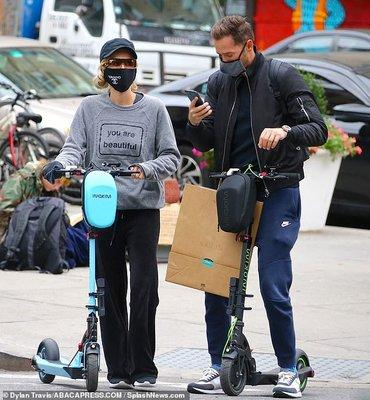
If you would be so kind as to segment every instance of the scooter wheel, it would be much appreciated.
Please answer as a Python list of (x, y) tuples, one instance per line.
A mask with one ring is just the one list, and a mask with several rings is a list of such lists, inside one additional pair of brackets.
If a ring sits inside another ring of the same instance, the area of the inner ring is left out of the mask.
[(232, 396), (237, 396), (244, 390), (246, 383), (246, 366), (243, 360), (241, 367), (241, 369), (239, 372), (238, 363), (239, 359), (223, 359), (221, 368), (220, 373), (220, 378), (221, 386), (225, 394)]
[[(303, 350), (297, 348), (296, 353), (296, 367), (298, 371), (303, 368), (310, 366), (309, 359), (307, 355)], [(305, 389), (307, 385), (308, 378), (304, 378), (300, 378), (300, 389), (302, 393)]]
[(86, 370), (85, 375), (86, 383), (86, 387), (88, 392), (94, 392), (96, 391), (98, 386), (99, 364), (99, 359), (97, 354), (92, 353), (86, 355), (86, 361), (85, 366)]
[[(60, 357), (59, 348), (57, 344), (54, 340), (50, 338), (45, 338), (40, 344), (38, 348), (37, 353), (41, 358), (50, 361), (58, 361)], [(52, 382), (56, 376), (39, 371), (39, 377), (42, 382), (47, 384)]]

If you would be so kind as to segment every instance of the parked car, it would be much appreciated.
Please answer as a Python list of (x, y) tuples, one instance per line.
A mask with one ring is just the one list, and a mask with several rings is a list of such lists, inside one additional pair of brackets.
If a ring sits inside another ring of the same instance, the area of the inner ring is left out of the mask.
[(343, 51), (370, 51), (370, 29), (357, 30), (353, 29), (339, 29), (337, 30), (323, 30), (306, 32), (295, 34), (276, 43), (265, 50), (264, 54), (269, 55), (287, 53), (308, 53), (317, 52), (321, 53)]
[[(337, 52), (324, 54), (285, 54), (276, 58), (289, 62), (296, 67), (314, 74), (316, 78), (324, 87), (328, 101), (329, 115), (339, 125), (352, 136), (356, 137), (357, 143), (363, 150), (362, 155), (353, 158), (349, 157), (343, 160), (331, 205), (330, 215), (331, 219), (342, 216), (366, 218), (370, 222), (370, 135), (368, 123), (356, 117), (356, 113), (346, 120), (342, 117), (337, 118), (338, 110), (334, 107), (351, 103), (359, 104), (365, 108), (370, 106), (370, 63), (368, 53), (364, 52)], [(170, 114), (181, 150), (189, 159), (187, 167), (193, 181), (204, 183), (205, 179), (205, 172), (195, 167), (197, 159), (192, 153), (192, 144), (186, 139), (185, 128), (187, 120), (189, 100), (185, 94), (185, 90), (190, 89), (196, 90), (202, 95), (206, 94), (208, 77), (217, 69), (213, 69), (157, 88), (151, 91), (149, 94), (157, 96), (164, 101)], [(186, 171), (182, 176), (186, 178)]]
[[(41, 45), (39, 41), (28, 39), (2, 36), (0, 43), (0, 82), (4, 82), (22, 91), (35, 90), (40, 100), (30, 100), (30, 105), (33, 111), (43, 116), (42, 126), (50, 126), (58, 129), (67, 135), (74, 113), (82, 100), (86, 95), (98, 93), (92, 82), (92, 74), (77, 63), (50, 46)], [(13, 91), (0, 88), (0, 100), (14, 96)]]

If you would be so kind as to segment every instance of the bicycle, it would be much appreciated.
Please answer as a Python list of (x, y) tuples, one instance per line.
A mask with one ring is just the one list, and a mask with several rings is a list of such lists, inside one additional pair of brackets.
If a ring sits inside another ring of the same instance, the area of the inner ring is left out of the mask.
[[(20, 108), (20, 112), (31, 112), (29, 101), (35, 99), (40, 101), (40, 98), (35, 90), (31, 90), (23, 92), (16, 89), (12, 86), (3, 82), (0, 82), (0, 87), (10, 90), (16, 95), (14, 99), (9, 98), (0, 100), (0, 117), (3, 109), (4, 111), (7, 107), (9, 109), (5, 111), (6, 115), (16, 108)], [(50, 155), (57, 155), (59, 151), (63, 145), (65, 141), (65, 135), (57, 129), (52, 127), (45, 127), (40, 129), (37, 122), (35, 125), (35, 132), (42, 137), (47, 143), (49, 145)]]
[[(15, 111), (15, 106), (19, 103), (19, 99), (25, 95), (19, 92), (15, 98), (10, 103), (11, 108), (9, 113), (2, 117), (0, 121), (0, 132), (4, 138), (0, 143), (0, 182), (5, 181), (15, 171), (21, 168), (29, 161), (37, 161), (43, 159), (48, 159), (49, 155), (49, 149), (47, 143), (35, 132), (29, 128), (31, 120), (38, 125), (42, 120), (42, 116), (28, 111), (20, 112)], [(28, 92), (29, 97), (34, 95)]]
[[(292, 173), (277, 173), (275, 168), (270, 168), (267, 172), (255, 173), (250, 165), (244, 173), (237, 169), (231, 169), (227, 172), (216, 172), (210, 174), (210, 178), (219, 179), (224, 182), (235, 174), (240, 175), (240, 181), (231, 182), (222, 189), (222, 185), (218, 188), (217, 199), (217, 205), (220, 229), (236, 233), (237, 239), (243, 243), (240, 264), (239, 278), (232, 277), (230, 280), (229, 299), (227, 311), (231, 318), (231, 323), (222, 356), (222, 361), (220, 373), (220, 380), (223, 391), (230, 396), (238, 396), (243, 390), (246, 385), (256, 386), (261, 385), (277, 385), (279, 368), (266, 372), (257, 371), (255, 361), (247, 339), (243, 332), (244, 325), (243, 316), (245, 310), (251, 310), (250, 306), (245, 308), (245, 299), (254, 296), (246, 293), (248, 277), (252, 253), (253, 239), (251, 233), (255, 205), (257, 200), (257, 182), (264, 182), (265, 190), (268, 194), (267, 186), (265, 181), (298, 178), (300, 174)], [(308, 378), (314, 376), (314, 372), (310, 364), (307, 354), (302, 349), (296, 349), (296, 365), (300, 382), (301, 393), (306, 388)], [(240, 214), (231, 200), (230, 199), (240, 198)], [(245, 182), (245, 188), (240, 190), (240, 182)]]

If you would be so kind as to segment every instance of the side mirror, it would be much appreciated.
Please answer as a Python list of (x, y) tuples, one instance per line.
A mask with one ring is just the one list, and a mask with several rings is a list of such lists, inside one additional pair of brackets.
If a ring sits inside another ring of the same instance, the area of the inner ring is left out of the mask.
[(354, 103), (352, 104), (344, 104), (335, 106), (333, 110), (334, 116), (337, 120), (347, 122), (362, 122), (368, 124), (370, 123), (370, 106)]

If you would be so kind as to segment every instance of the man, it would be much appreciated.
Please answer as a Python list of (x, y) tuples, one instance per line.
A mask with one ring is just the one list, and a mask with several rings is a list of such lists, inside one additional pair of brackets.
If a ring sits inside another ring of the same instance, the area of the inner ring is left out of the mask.
[(59, 178), (53, 185), (41, 176), (42, 167), (46, 164), (41, 160), (40, 162), (29, 162), (21, 169), (15, 172), (4, 184), (0, 191), (0, 242), (9, 224), (13, 212), (17, 205), (27, 199), (34, 197), (55, 195), (62, 185), (63, 184)]
[[(17, 205), (25, 200), (36, 197), (45, 196), (57, 196), (60, 188), (67, 183), (65, 178), (58, 179), (52, 184), (42, 176), (42, 170), (47, 161), (38, 161), (36, 162), (28, 162), (24, 167), (12, 174), (4, 184), (0, 191), (0, 260), (3, 256), (3, 251), (1, 244), (13, 213)], [(88, 244), (86, 236), (87, 227), (84, 222), (80, 222), (73, 227), (69, 226), (67, 229), (66, 255), (69, 267), (74, 267), (77, 265), (87, 265), (88, 261)]]
[[(311, 93), (296, 70), (288, 64), (279, 62), (275, 82), (271, 82), (270, 62), (254, 47), (254, 36), (250, 25), (242, 16), (227, 16), (215, 24), (211, 33), (216, 50), (220, 58), (220, 70), (209, 77), (205, 104), (195, 108), (196, 98), (190, 103), (187, 129), (189, 138), (198, 149), (205, 151), (214, 148), (216, 171), (227, 171), (230, 167), (242, 169), (251, 163), (256, 171), (267, 171), (272, 167), (281, 173), (288, 172), (299, 173), (303, 179), (303, 162), (307, 158), (306, 147), (323, 145), (327, 138), (327, 129)], [(270, 182), (259, 190), (259, 195), (264, 201), (257, 240), (260, 288), (269, 322), (271, 338), (278, 363), (281, 369), (277, 385), (273, 389), (274, 396), (301, 397), (295, 358), (295, 336), (292, 309), (289, 294), (292, 278), (290, 252), (297, 238), (300, 224), (300, 200), (298, 179)], [(192, 393), (213, 393), (220, 388), (219, 373), (223, 348), (229, 327), (229, 318), (226, 313), (227, 299), (206, 292), (205, 299), (208, 348), (213, 366), (205, 370), (201, 379), (188, 385), (188, 391)], [(279, 96), (276, 95), (278, 85)]]

